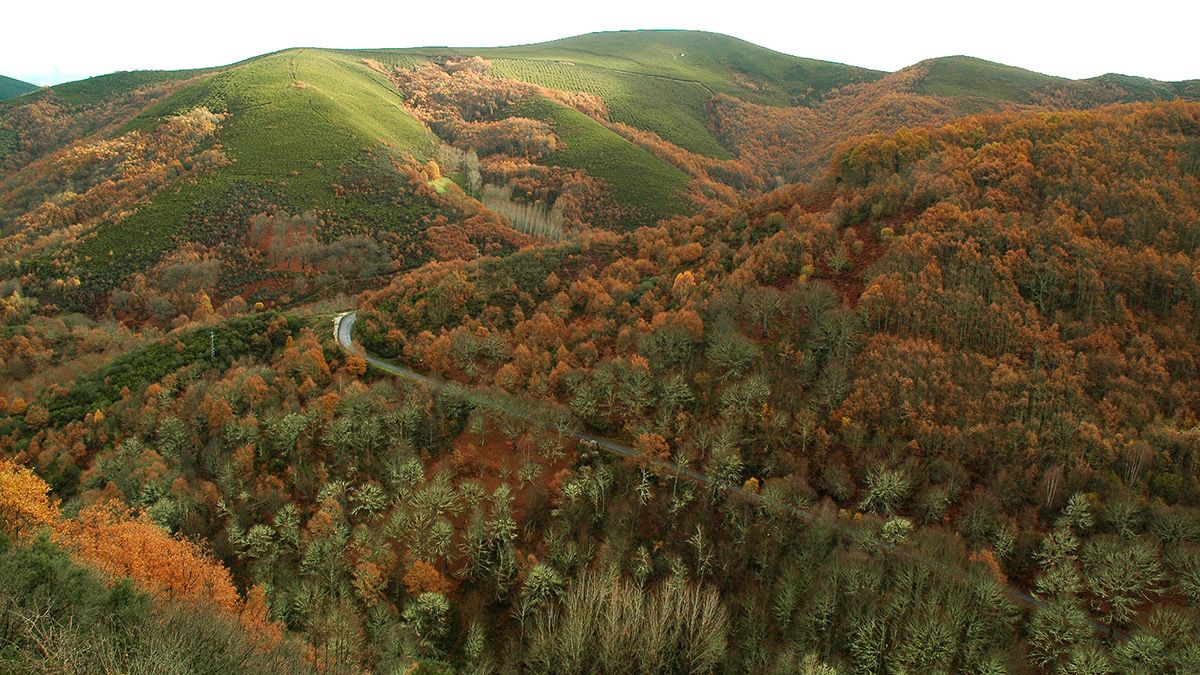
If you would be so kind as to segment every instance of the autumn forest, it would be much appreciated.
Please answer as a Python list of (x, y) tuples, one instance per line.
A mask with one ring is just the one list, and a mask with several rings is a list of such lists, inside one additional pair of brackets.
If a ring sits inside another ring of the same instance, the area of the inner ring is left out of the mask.
[(19, 673), (912, 673), (1198, 673), (1200, 662), (1200, 84), (1119, 75), (1072, 81), (966, 57), (935, 58), (892, 73), (794, 57), (711, 32), (599, 32), (520, 48), (292, 49), (205, 70), (121, 72), (23, 93), (0, 102), (0, 671)]

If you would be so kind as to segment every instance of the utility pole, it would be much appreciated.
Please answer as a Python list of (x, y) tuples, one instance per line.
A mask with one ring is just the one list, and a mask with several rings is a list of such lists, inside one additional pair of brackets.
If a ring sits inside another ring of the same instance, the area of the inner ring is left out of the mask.
[(215, 360), (215, 332), (210, 330), (210, 360)]

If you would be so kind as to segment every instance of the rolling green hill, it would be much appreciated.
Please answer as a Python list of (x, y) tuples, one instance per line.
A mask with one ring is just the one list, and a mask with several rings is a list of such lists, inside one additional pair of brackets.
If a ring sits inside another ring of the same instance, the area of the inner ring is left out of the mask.
[(112, 97), (122, 95), (132, 91), (176, 80), (182, 80), (212, 72), (212, 69), (166, 71), (162, 70), (125, 71), (108, 74), (62, 84), (49, 88), (56, 99), (72, 107), (87, 107), (95, 105)]
[(1175, 82), (1166, 82), (1143, 77), (1111, 73), (1080, 82), (1118, 88), (1125, 93), (1122, 102), (1132, 102), (1165, 99), (1169, 100), (1178, 97), (1191, 100), (1200, 99), (1200, 80), (1191, 80)]
[(711, 157), (726, 158), (731, 156), (707, 126), (707, 104), (712, 91), (700, 83), (617, 71), (598, 66), (546, 59), (505, 59), (493, 59), (493, 72), (499, 76), (532, 83), (548, 88), (594, 94), (604, 100), (612, 119), (642, 129), (654, 131), (664, 139), (693, 152)]
[[(593, 94), (604, 100), (612, 120), (653, 132), (684, 149), (709, 157), (728, 158), (734, 153), (713, 134), (708, 104), (714, 94), (730, 95), (748, 102), (773, 106), (819, 106), (827, 94), (842, 86), (886, 80), (888, 73), (780, 53), (729, 36), (696, 31), (652, 30), (599, 32), (530, 45), (482, 48), (454, 48), (442, 47), (360, 50), (351, 53), (402, 68), (449, 57), (480, 56), (491, 61), (493, 74), (554, 89)], [(1004, 104), (1037, 104), (1065, 96), (1071, 105), (1093, 105), (1179, 97), (1200, 99), (1200, 85), (1196, 81), (1172, 83), (1118, 75), (1075, 81), (966, 56), (953, 56), (928, 60), (911, 67), (922, 71), (910, 93), (958, 99), (956, 107), (963, 114), (988, 110), (990, 100)]]
[[(419, 198), (391, 205), (357, 194), (335, 195), (335, 184), (350, 172), (375, 170), (370, 151), (382, 148), (425, 160), (437, 143), (431, 133), (407, 113), (390, 81), (352, 56), (330, 51), (298, 49), (267, 55), (216, 71), (118, 73), (50, 88), (45, 95), (68, 111), (84, 109), (167, 79), (185, 79), (184, 85), (123, 123), (100, 130), (101, 135), (115, 138), (132, 131), (149, 132), (167, 118), (202, 106), (223, 116), (216, 135), (199, 148), (219, 148), (228, 161), (225, 165), (164, 187), (129, 211), (82, 231), (69, 245), (45, 249), (39, 258), (30, 259), (26, 269), (50, 280), (68, 273), (79, 279), (79, 289), (55, 300), (61, 305), (86, 308), (134, 274), (147, 272), (170, 252), (193, 241), (210, 247), (236, 247), (242, 241), (248, 219), (259, 213), (277, 210), (288, 214), (322, 213), (326, 238), (344, 237), (348, 231), (389, 232), (405, 242), (420, 234), (416, 223), (433, 208)], [(234, 265), (228, 255), (225, 261), (241, 269), (222, 280), (230, 291), (265, 275), (247, 261)], [(15, 175), (12, 185), (27, 185), (47, 168), (36, 161)], [(73, 188), (81, 191), (94, 181), (82, 175)]]
[(631, 72), (700, 83), (712, 91), (741, 97), (752, 102), (785, 105), (814, 93), (820, 94), (848, 83), (873, 80), (883, 76), (882, 72), (835, 63), (798, 57), (776, 52), (730, 36), (696, 31), (663, 30), (659, 31), (623, 31), (594, 33), (528, 46), (491, 49), (463, 50), (489, 58), (522, 58), (555, 59)]
[(923, 72), (914, 89), (915, 93), (955, 98), (980, 98), (1024, 104), (1043, 102), (1055, 96), (1068, 97), (1072, 104), (1101, 104), (1113, 102), (1134, 102), (1181, 98), (1194, 99), (1200, 97), (1200, 81), (1164, 82), (1142, 77), (1112, 74), (1081, 80), (1072, 80), (967, 56), (950, 56), (924, 61), (913, 66)]
[(522, 115), (551, 123), (566, 145), (543, 161), (547, 164), (583, 170), (610, 183), (617, 201), (639, 208), (648, 222), (679, 213), (683, 207), (679, 194), (686, 188), (688, 176), (578, 111), (545, 99), (525, 103), (519, 111)]
[[(147, 128), (166, 116), (183, 112), (199, 105), (230, 116), (217, 138), (234, 163), (200, 182), (178, 198), (159, 198), (146, 213), (156, 221), (179, 219), (181, 206), (198, 201), (211, 201), (235, 181), (251, 181), (274, 185), (278, 198), (298, 209), (304, 206), (336, 210), (337, 200), (332, 199), (330, 169), (353, 159), (366, 149), (378, 143), (425, 161), (439, 140), (407, 113), (388, 78), (364, 65), (356, 55), (324, 50), (297, 49), (263, 57), (214, 76), (159, 103), (131, 122), (127, 129)], [(541, 100), (522, 113), (552, 123), (565, 146), (544, 162), (550, 165), (581, 169), (610, 183), (617, 200), (641, 211), (647, 222), (679, 212), (683, 205), (677, 195), (685, 189), (688, 176), (582, 114), (559, 104)], [(140, 225), (141, 217), (135, 217), (97, 238), (96, 246), (105, 246)], [(168, 214), (150, 214), (161, 204), (175, 204)]]
[(0, 75), (0, 100), (13, 98), (40, 88), (36, 85), (12, 78)]
[(372, 144), (383, 143), (425, 158), (434, 141), (427, 130), (407, 113), (389, 80), (350, 56), (324, 50), (296, 49), (261, 57), (225, 71), (179, 92), (144, 112), (130, 124), (130, 128), (147, 127), (165, 116), (180, 113), (200, 105), (219, 113), (228, 113), (230, 118), (221, 133), (221, 140), (236, 163), (226, 173), (247, 176), (278, 176), (299, 169), (301, 180), (312, 176), (306, 164), (343, 161)]
[[(182, 239), (214, 239), (199, 223), (218, 228), (205, 214), (248, 199), (258, 199), (297, 213), (320, 208), (349, 219), (364, 215), (354, 199), (336, 199), (332, 188), (337, 168), (362, 156), (365, 151), (382, 144), (424, 159), (436, 142), (423, 126), (406, 113), (388, 80), (351, 57), (330, 51), (297, 49), (262, 57), (220, 73), (188, 87), (148, 109), (128, 125), (129, 129), (148, 128), (166, 116), (203, 106), (228, 116), (216, 138), (233, 164), (157, 195), (154, 200), (120, 222), (103, 225), (76, 249), (85, 288), (103, 292), (132, 270), (146, 269)], [(399, 209), (373, 212), (378, 227), (402, 230), (411, 214)]]
[(1032, 92), (1067, 80), (968, 56), (951, 56), (921, 62), (916, 66), (927, 71), (916, 87), (917, 93), (951, 97), (981, 97), (1023, 103), (1030, 103)]
[[(217, 248), (242, 239), (246, 220), (263, 211), (321, 214), (322, 237), (327, 240), (358, 232), (411, 248), (423, 230), (422, 222), (439, 208), (418, 195), (382, 199), (336, 188), (348, 176), (388, 170), (377, 151), (428, 161), (441, 141), (407, 111), (393, 81), (364, 62), (362, 54), (320, 49), (291, 49), (208, 71), (118, 73), (53, 87), (46, 94), (68, 109), (81, 110), (133, 90), (171, 79), (185, 79), (181, 87), (105, 133), (114, 136), (134, 131), (149, 132), (166, 119), (201, 106), (224, 117), (207, 147), (219, 148), (230, 163), (163, 189), (118, 219), (98, 223), (67, 248), (47, 249), (42, 258), (29, 260), (25, 269), (51, 280), (67, 274), (79, 278), (79, 290), (55, 299), (61, 305), (86, 308), (134, 274), (148, 272), (169, 253), (190, 242)], [(579, 112), (548, 100), (530, 102), (525, 115), (548, 122), (562, 141), (560, 147), (542, 163), (584, 171), (608, 183), (615, 201), (629, 209), (634, 226), (681, 212), (689, 176)], [(691, 132), (715, 154), (725, 153), (703, 126), (703, 96), (692, 96)], [(229, 289), (261, 283), (261, 270), (244, 270), (227, 280)], [(699, 86), (679, 83), (685, 89)]]
[(709, 157), (724, 158), (731, 156), (708, 127), (707, 102), (716, 92), (771, 106), (813, 102), (831, 90), (846, 84), (877, 79), (885, 73), (856, 67), (787, 55), (724, 35), (693, 31), (656, 30), (593, 33), (539, 44), (496, 48), (432, 48), (360, 51), (355, 53), (399, 67), (409, 67), (430, 59), (454, 56), (480, 56), (492, 61), (494, 74), (555, 89), (595, 94), (604, 100), (613, 120), (653, 132), (683, 148)]

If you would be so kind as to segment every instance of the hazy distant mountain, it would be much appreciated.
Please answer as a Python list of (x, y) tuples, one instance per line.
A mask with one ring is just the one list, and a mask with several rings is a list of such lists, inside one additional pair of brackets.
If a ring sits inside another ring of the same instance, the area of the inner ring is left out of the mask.
[(0, 100), (9, 99), (34, 90), (39, 89), (38, 85), (36, 85), (1, 75), (0, 76)]

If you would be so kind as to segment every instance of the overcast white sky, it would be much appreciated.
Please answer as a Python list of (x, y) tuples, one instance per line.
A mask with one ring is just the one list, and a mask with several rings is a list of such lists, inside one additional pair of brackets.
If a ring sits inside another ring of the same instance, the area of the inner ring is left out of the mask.
[(1200, 55), (1195, 32), (1200, 20), (1198, 0), (1142, 0), (1135, 2), (1028, 0), (977, 2), (970, 0), (848, 0), (704, 1), (652, 0), (539, 1), (391, 0), (384, 2), (257, 2), (253, 0), (111, 0), (7, 0), (0, 48), (0, 74), (44, 85), (120, 70), (190, 68), (225, 64), (270, 51), (293, 46), (353, 47), (490, 46), (536, 42), (593, 31), (641, 28), (686, 28), (726, 33), (787, 53), (892, 71), (929, 57), (966, 54), (1061, 76), (1079, 78), (1114, 72), (1172, 80), (1200, 78)]

